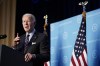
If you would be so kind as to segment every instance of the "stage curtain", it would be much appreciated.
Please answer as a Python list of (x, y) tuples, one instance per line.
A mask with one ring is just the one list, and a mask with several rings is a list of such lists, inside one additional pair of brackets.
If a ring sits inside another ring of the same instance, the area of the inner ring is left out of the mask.
[(15, 30), (15, 24), (16, 10), (16, 0), (0, 0), (0, 35), (6, 34), (8, 36), (4, 39), (0, 39), (0, 44), (4, 44), (8, 46), (11, 46), (12, 42), (13, 38), (14, 40)]

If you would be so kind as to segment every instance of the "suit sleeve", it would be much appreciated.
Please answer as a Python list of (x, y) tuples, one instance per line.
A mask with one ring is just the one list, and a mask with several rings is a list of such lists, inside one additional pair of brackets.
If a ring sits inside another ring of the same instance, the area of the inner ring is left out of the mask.
[(43, 34), (41, 39), (42, 39), (40, 43), (40, 48), (39, 46), (40, 50), (40, 54), (36, 54), (36, 60), (45, 62), (49, 60), (50, 60), (50, 45), (48, 41), (48, 37), (47, 36)]
[(25, 35), (24, 35), (20, 36), (20, 38), (19, 44), (18, 44), (13, 48), (18, 51), (23, 52), (24, 48), (23, 50), (24, 38)]

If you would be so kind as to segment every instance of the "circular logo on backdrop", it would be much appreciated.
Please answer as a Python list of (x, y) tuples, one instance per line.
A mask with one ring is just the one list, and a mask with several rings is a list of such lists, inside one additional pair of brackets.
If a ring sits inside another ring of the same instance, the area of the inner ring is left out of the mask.
[(96, 51), (97, 50), (93, 50), (92, 53), (92, 58), (97, 58)]
[(92, 27), (92, 31), (94, 32), (98, 30), (98, 25), (97, 24), (93, 24)]
[(68, 61), (68, 57), (67, 56), (63, 56), (63, 62), (65, 65)]
[(64, 32), (63, 35), (63, 39), (67, 39), (68, 37), (68, 32)]

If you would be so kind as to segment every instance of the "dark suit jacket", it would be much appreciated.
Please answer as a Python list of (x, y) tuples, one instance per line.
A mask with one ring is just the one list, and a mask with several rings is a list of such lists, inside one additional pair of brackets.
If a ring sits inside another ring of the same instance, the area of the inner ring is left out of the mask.
[[(28, 47), (25, 53), (29, 53), (37, 55), (36, 56), (36, 58), (34, 58), (30, 61), (33, 62), (33, 66), (43, 66), (44, 62), (48, 61), (49, 59), (50, 61), (50, 45), (49, 45), (47, 36), (43, 33), (41, 33), (35, 32), (30, 41), (28, 45)], [(24, 53), (24, 49), (25, 39), (25, 34), (21, 36), (20, 39), (21, 39), (19, 43), (16, 47), (16, 51), (17, 50)]]

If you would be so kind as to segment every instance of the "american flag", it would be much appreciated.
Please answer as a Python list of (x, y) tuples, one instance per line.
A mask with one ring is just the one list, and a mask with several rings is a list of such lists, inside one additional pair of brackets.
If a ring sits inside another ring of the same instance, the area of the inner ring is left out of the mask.
[(48, 61), (44, 63), (44, 66), (50, 66), (50, 61)]
[(86, 40), (86, 17), (82, 17), (82, 21), (80, 27), (77, 37), (74, 47), (74, 50), (73, 50), (71, 59), (70, 66), (88, 66), (87, 63), (87, 53)]

